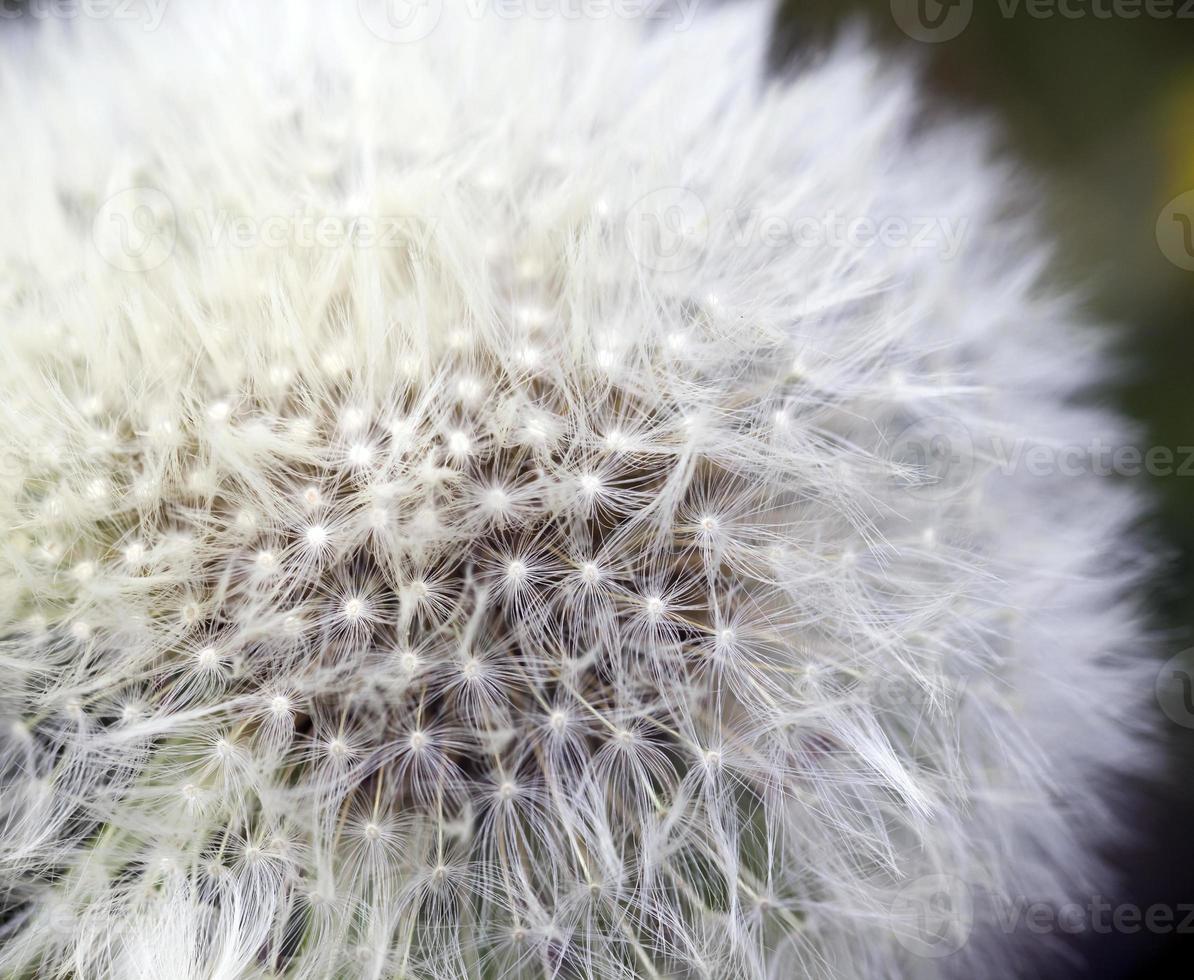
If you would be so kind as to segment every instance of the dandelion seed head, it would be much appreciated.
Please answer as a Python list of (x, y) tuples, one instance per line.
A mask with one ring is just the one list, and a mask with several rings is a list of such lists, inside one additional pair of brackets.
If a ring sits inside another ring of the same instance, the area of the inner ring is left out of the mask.
[[(57, 40), (21, 39), (22, 97), (0, 105), (15, 154), (4, 160), (0, 325), (0, 653), (3, 715), (0, 890), (31, 909), (4, 923), (0, 976), (388, 976), (785, 977), (914, 975), (899, 889), (941, 869), (994, 894), (1074, 894), (1102, 832), (1097, 773), (1135, 765), (1141, 628), (1128, 591), (1147, 562), (1128, 537), (1140, 507), (1124, 487), (1089, 474), (1043, 479), (999, 469), (997, 443), (1115, 441), (1121, 424), (1078, 396), (1099, 374), (1078, 314), (1036, 272), (1041, 248), (979, 131), (924, 117), (906, 73), (853, 41), (768, 79), (762, 9), (716, 4), (679, 33), (620, 17), (559, 27), (549, 18), (472, 17), (446, 2), (429, 37), (397, 45), (382, 0), (340, 6), (213, 1), (199, 10), (173, 4), (150, 42), (112, 20)], [(779, 211), (875, 220), (920, 214), (957, 233), (953, 253), (878, 243), (757, 241), (737, 219)], [(227, 241), (211, 232), (296, 214), (334, 220), (402, 213), (391, 244)], [(1007, 963), (977, 933), (947, 969), (1003, 976)], [(61, 927), (36, 928), (34, 911), (62, 908)]]

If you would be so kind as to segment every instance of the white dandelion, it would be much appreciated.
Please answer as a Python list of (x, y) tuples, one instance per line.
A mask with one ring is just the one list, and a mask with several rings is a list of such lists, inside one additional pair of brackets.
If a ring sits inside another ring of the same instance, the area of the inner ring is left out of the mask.
[[(1124, 487), (1087, 475), (1037, 476), (996, 466), (995, 440), (1056, 447), (1121, 438), (1119, 421), (1077, 400), (1102, 374), (1099, 338), (1042, 280), (1043, 250), (1017, 209), (1021, 194), (973, 127), (926, 120), (907, 72), (850, 43), (768, 82), (765, 9), (727, 6), (674, 30), (646, 19), (503, 18), (437, 2), (417, 9), (439, 19), (416, 39), (376, 4), (217, 2), (166, 12), (154, 33), (117, 20), (0, 38), (0, 121), (13, 149), (0, 160), (0, 529), (0, 973), (14, 977), (335, 977), (843, 978), (1007, 971), (980, 911), (1002, 894), (1060, 900), (1100, 873), (1090, 848), (1106, 815), (1100, 771), (1141, 764), (1136, 719), (1142, 634), (1130, 595), (1145, 564), (1127, 538), (1140, 506)], [(964, 231), (951, 252), (859, 236), (809, 235), (829, 222), (888, 219)], [(925, 882), (962, 887), (970, 903), (918, 903)], [(334, 238), (347, 213), (356, 237)]]

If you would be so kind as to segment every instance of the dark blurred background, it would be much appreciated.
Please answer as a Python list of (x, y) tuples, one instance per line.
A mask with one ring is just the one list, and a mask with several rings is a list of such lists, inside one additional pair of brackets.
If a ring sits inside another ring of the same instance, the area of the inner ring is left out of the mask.
[[(930, 99), (943, 111), (988, 117), (1000, 130), (1002, 147), (1040, 181), (1039, 210), (1057, 242), (1055, 275), (1087, 296), (1092, 314), (1118, 328), (1126, 367), (1105, 396), (1139, 422), (1142, 446), (1194, 447), (1194, 270), (1194, 249), (1185, 257), (1158, 241), (1158, 222), (1174, 221), (1175, 199), (1194, 191), (1194, 1), (1021, 0), (786, 0), (780, 10), (775, 57), (779, 64), (857, 24), (891, 50), (922, 64)], [(1105, 898), (1113, 905), (1194, 904), (1194, 729), (1179, 726), (1157, 711), (1169, 753), (1163, 776), (1124, 787), (1126, 827), (1110, 858), (1121, 871), (1122, 884)], [(1158, 642), (1157, 667), (1194, 644), (1194, 473), (1148, 479), (1158, 507), (1151, 529), (1160, 549), (1172, 549), (1151, 596)], [(1075, 938), (1082, 960), (1026, 969), (1025, 976), (1121, 978), (1194, 978), (1194, 932), (1159, 935), (1143, 930)], [(1194, 194), (1175, 206), (1194, 216)], [(1186, 661), (1194, 676), (1194, 655)]]

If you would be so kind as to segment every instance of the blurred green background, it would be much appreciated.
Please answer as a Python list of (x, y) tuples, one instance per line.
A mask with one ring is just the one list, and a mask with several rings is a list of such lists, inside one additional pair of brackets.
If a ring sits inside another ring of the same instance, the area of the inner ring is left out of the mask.
[[(991, 119), (1001, 133), (1002, 148), (1038, 180), (1040, 216), (1057, 241), (1055, 275), (1087, 297), (1089, 311), (1118, 330), (1125, 368), (1102, 395), (1139, 422), (1141, 445), (1194, 448), (1194, 274), (1170, 262), (1157, 240), (1158, 221), (1175, 197), (1194, 190), (1194, 2), (1175, 0), (1170, 19), (1151, 16), (1145, 0), (1068, 0), (1065, 8), (1082, 16), (1063, 17), (1058, 2), (1051, 17), (1034, 16), (1050, 6), (1007, 0), (957, 0), (943, 8), (936, 0), (786, 0), (779, 11), (775, 59), (780, 64), (858, 24), (890, 50), (921, 63), (933, 108)], [(1124, 877), (1110, 901), (1140, 905), (1194, 903), (1194, 732), (1159, 718), (1170, 755), (1160, 778), (1125, 787), (1127, 827), (1110, 858)], [(1150, 479), (1157, 506), (1151, 528), (1160, 546), (1172, 548), (1151, 596), (1159, 642), (1158, 663), (1194, 644), (1194, 480), (1194, 474)], [(1025, 969), (1024, 976), (1139, 978), (1194, 977), (1194, 934), (1153, 935), (1143, 932), (1083, 936), (1073, 940), (1085, 961)], [(938, 37), (957, 35), (933, 42), (909, 36), (907, 16), (943, 17)]]

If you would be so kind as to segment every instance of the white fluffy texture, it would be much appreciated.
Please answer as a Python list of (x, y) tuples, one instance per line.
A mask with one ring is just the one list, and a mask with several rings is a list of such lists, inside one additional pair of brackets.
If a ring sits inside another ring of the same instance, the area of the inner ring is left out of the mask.
[[(912, 955), (900, 889), (923, 874), (954, 874), (978, 896), (1072, 894), (1090, 861), (1098, 768), (1139, 758), (1129, 728), (1139, 629), (1124, 596), (1139, 563), (1122, 541), (1137, 504), (1106, 480), (1000, 471), (994, 440), (1059, 446), (1116, 438), (1117, 422), (1071, 401), (1101, 371), (1094, 337), (1039, 280), (1044, 260), (979, 132), (925, 124), (909, 76), (851, 45), (775, 84), (764, 81), (765, 16), (756, 8), (705, 12), (691, 28), (466, 16), (451, 7), (426, 41), (389, 45), (369, 32), (352, 4), (205, 4), (167, 11), (161, 30), (93, 23), (10, 38), (3, 79), (1, 459), (0, 885), (6, 906), (0, 974), (49, 978), (429, 977), (882, 977), (956, 969), (981, 941), (942, 961)], [(640, 263), (623, 232), (636, 200), (669, 187), (690, 189), (709, 215), (931, 217), (967, 228), (961, 251), (763, 241), (717, 219), (695, 233), (687, 262)], [(400, 247), (212, 242), (212, 223), (296, 214), (313, 216), (402, 217)], [(909, 425), (922, 435), (970, 433), (975, 458), (928, 487), (900, 442)], [(106, 263), (120, 219), (145, 233), (148, 208), (178, 233), (172, 251), (143, 272)], [(968, 970), (1004, 971), (988, 949)], [(115, 218), (104, 201), (139, 187)]]

